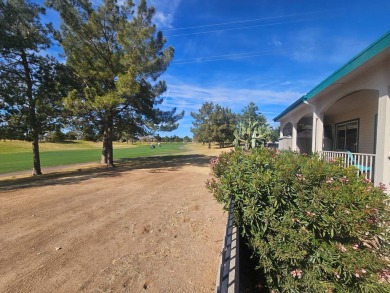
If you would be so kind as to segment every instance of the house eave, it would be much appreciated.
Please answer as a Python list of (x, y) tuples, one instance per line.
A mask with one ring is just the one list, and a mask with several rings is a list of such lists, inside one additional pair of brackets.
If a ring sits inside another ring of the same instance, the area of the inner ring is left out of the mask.
[(299, 99), (292, 104), (281, 113), (272, 120), (276, 122), (293, 110), (302, 104), (303, 102), (311, 99), (317, 95), (322, 92), (330, 86), (338, 82), (342, 78), (351, 73), (352, 71), (361, 66), (386, 49), (390, 47), (390, 31), (389, 31), (381, 37), (345, 64), (324, 80), (311, 90), (304, 96)]
[(292, 104), (276, 117), (272, 120), (275, 122), (278, 122), (281, 118), (299, 106), (304, 103), (305, 99), (305, 96), (303, 96), (297, 100)]

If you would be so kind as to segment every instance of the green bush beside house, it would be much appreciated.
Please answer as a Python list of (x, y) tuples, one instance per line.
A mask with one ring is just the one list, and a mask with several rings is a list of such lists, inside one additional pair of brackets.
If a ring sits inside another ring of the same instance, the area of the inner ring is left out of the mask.
[(374, 187), (372, 183), (362, 177), (357, 177), (354, 169), (345, 169), (339, 166), (338, 162), (326, 162), (315, 156), (304, 156), (291, 152), (279, 152), (266, 149), (257, 149), (250, 152), (238, 151), (223, 154), (212, 161), (213, 177), (207, 184), (217, 200), (227, 207), (232, 197), (235, 203), (234, 217), (241, 234), (253, 250), (258, 260), (258, 267), (263, 272), (269, 292), (390, 292), (389, 246), (390, 242), (389, 232), (390, 212), (386, 202), (388, 198), (381, 187)]

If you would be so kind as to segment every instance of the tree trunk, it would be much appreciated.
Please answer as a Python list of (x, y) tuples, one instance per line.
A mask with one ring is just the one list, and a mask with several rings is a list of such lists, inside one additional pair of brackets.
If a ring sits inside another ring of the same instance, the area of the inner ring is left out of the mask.
[(103, 136), (103, 143), (101, 155), (101, 164), (107, 164), (107, 149), (108, 147), (106, 131), (104, 131)]
[(211, 149), (211, 142), (208, 142), (208, 149)]
[(33, 131), (33, 140), (32, 144), (33, 158), (33, 170), (32, 174), (33, 176), (38, 175), (42, 175), (41, 168), (40, 160), (39, 143), (39, 137), (37, 132), (35, 131)]
[(101, 164), (107, 164), (107, 167), (114, 167), (113, 158), (113, 152), (112, 131), (112, 125), (113, 123), (111, 118), (110, 117), (108, 124), (105, 129), (103, 135), (103, 145), (101, 159)]
[(39, 135), (37, 117), (35, 111), (35, 102), (33, 94), (33, 82), (31, 78), (31, 73), (25, 51), (22, 48), (21, 53), (21, 59), (24, 70), (24, 75), (27, 88), (26, 89), (26, 93), (28, 101), (28, 119), (32, 133), (33, 139), (32, 147), (33, 155), (33, 168), (32, 175), (42, 175), (41, 169), (39, 147)]
[(35, 110), (35, 105), (33, 102), (29, 102), (33, 104), (31, 105), (30, 103), (29, 109), (30, 123), (32, 135), (33, 143), (32, 141), (33, 161), (33, 170), (32, 175), (34, 176), (38, 175), (42, 175), (41, 168), (40, 158), (39, 143), (39, 129), (36, 115)]

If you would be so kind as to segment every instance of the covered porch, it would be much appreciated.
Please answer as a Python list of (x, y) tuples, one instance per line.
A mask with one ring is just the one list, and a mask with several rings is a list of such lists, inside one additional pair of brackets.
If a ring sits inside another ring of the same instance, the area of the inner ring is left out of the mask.
[(355, 166), (358, 174), (363, 174), (376, 185), (383, 184), (387, 186), (388, 194), (390, 187), (390, 89), (390, 32), (389, 32), (339, 69), (305, 95), (292, 104), (273, 120), (280, 122), (280, 149), (288, 149), (302, 153), (317, 153), (325, 160), (339, 160), (345, 166)]
[(382, 143), (378, 137), (378, 130), (381, 131), (378, 121), (378, 113), (380, 113), (380, 93), (378, 90), (366, 89), (358, 89), (332, 99), (327, 99), (328, 103), (316, 105), (313, 103), (305, 102), (301, 110), (294, 115), (285, 120), (281, 128), (281, 136), (282, 140), (281, 149), (290, 149), (298, 152), (302, 154), (317, 153), (324, 159), (329, 161), (338, 160), (344, 167), (355, 166), (358, 174), (364, 174), (366, 178), (374, 182), (384, 182), (380, 179), (375, 180), (376, 170), (377, 165), (376, 156), (378, 145)]

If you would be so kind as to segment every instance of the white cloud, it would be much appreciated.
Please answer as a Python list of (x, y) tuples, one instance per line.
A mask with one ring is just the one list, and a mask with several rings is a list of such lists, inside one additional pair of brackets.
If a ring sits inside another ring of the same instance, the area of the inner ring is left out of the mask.
[(158, 28), (172, 28), (173, 18), (172, 14), (165, 14), (161, 12), (157, 11), (154, 17), (154, 21), (155, 23)]
[(271, 105), (276, 105), (287, 106), (303, 95), (302, 92), (291, 90), (275, 90), (253, 89), (241, 89), (225, 86), (205, 87), (192, 84), (187, 84), (176, 82), (168, 82), (169, 92), (169, 99), (165, 100), (162, 106), (171, 107), (177, 107), (180, 109), (187, 109), (187, 111), (197, 111), (205, 101), (212, 101), (222, 106), (229, 107), (234, 111), (239, 111), (248, 104), (253, 101), (261, 108)]
[[(168, 28), (172, 28), (175, 14), (182, 0), (148, 0), (147, 3), (148, 7), (152, 6), (156, 8), (156, 13), (154, 18), (154, 22), (159, 29)], [(102, 4), (103, 0), (91, 0), (92, 4), (96, 6)], [(136, 10), (140, 0), (135, 0), (134, 2), (135, 6), (134, 9)], [(125, 0), (118, 0), (118, 4), (122, 5), (127, 1)]]
[(156, 13), (154, 19), (155, 22), (158, 28), (161, 29), (173, 28), (174, 17), (180, 4), (182, 0), (152, 0), (148, 3), (156, 8)]
[(275, 47), (279, 47), (283, 46), (283, 44), (280, 40), (276, 39), (274, 39), (273, 38), (272, 43)]
[(167, 81), (168, 89), (167, 93), (163, 95), (165, 99), (163, 103), (160, 107), (166, 111), (175, 107), (180, 111), (185, 110), (185, 116), (180, 122), (180, 129), (176, 131), (180, 136), (191, 135), (190, 130), (192, 126), (192, 118), (189, 112), (197, 112), (201, 107), (203, 103), (211, 101), (222, 106), (231, 108), (233, 112), (239, 113), (246, 106), (253, 101), (259, 108), (262, 114), (266, 116), (268, 122), (273, 126), (278, 126), (278, 123), (275, 123), (271, 120), (280, 113), (289, 105), (294, 102), (303, 95), (303, 93), (290, 88), (283, 87), (275, 90), (271, 89), (241, 88), (236, 88), (232, 85), (227, 84), (215, 86), (205, 86), (193, 83), (186, 83), (176, 79), (172, 76), (166, 75), (164, 79)]

